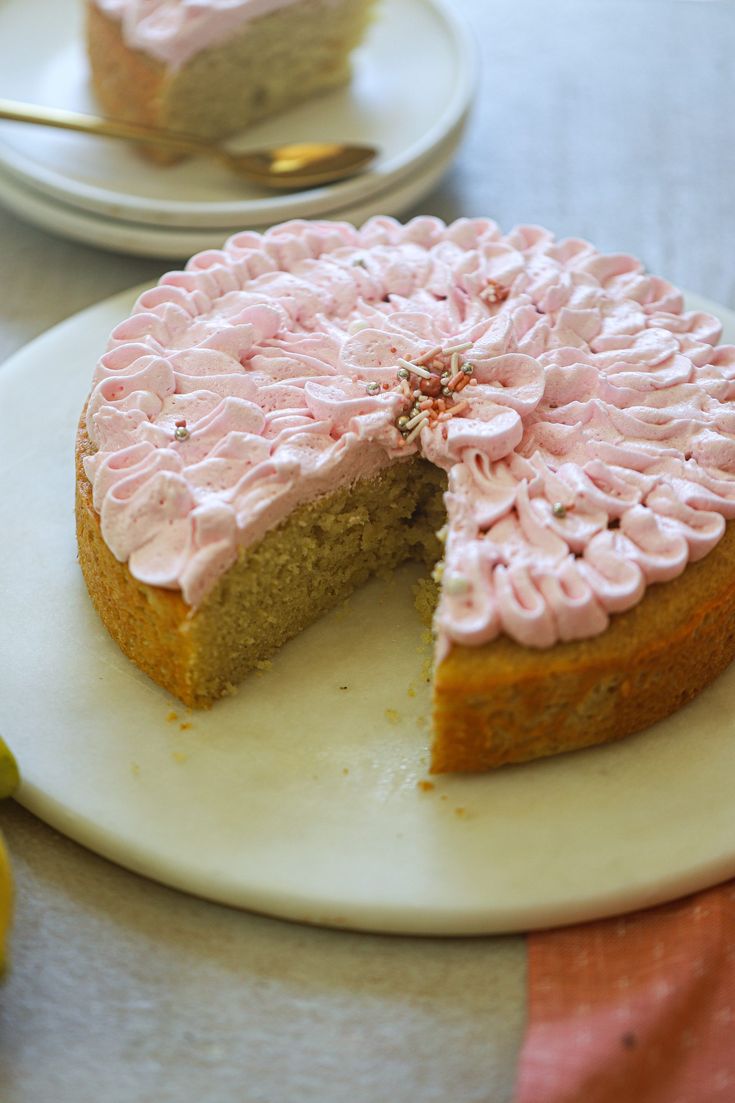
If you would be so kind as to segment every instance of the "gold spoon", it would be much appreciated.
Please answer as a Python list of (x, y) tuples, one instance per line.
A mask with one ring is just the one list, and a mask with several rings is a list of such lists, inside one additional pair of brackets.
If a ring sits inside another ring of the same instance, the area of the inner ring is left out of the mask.
[(191, 135), (146, 127), (136, 124), (63, 110), (18, 103), (0, 98), (0, 119), (47, 126), (143, 143), (186, 154), (214, 157), (235, 173), (266, 188), (290, 190), (315, 187), (352, 176), (367, 166), (379, 152), (374, 147), (340, 143), (297, 143), (241, 153), (231, 152), (222, 147)]

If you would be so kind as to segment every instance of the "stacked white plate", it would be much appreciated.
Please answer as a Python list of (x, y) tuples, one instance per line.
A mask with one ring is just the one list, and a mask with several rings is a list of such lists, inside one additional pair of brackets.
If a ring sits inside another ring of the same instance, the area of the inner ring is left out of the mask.
[[(447, 0), (384, 0), (368, 38), (355, 57), (355, 75), (351, 85), (250, 129), (232, 148), (247, 149), (299, 140), (350, 140), (376, 145), (382, 152), (371, 168), (357, 177), (330, 186), (288, 194), (268, 192), (244, 182), (214, 162), (196, 159), (166, 169), (150, 165), (125, 143), (10, 122), (0, 124), (0, 202), (21, 217), (55, 233), (105, 248), (141, 255), (182, 258), (202, 249), (221, 246), (228, 236), (244, 228), (260, 229), (293, 218), (346, 219), (358, 223), (376, 213), (400, 215), (426, 195), (448, 168), (460, 140), (474, 93), (476, 66), (473, 36)], [(89, 88), (78, 0), (8, 0), (0, 6), (0, 92), (5, 98), (92, 113), (98, 111)]]

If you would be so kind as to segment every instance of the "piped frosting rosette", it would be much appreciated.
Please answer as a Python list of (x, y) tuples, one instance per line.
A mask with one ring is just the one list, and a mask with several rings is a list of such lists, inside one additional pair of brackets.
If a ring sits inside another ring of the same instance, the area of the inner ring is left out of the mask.
[(302, 503), (419, 453), (449, 474), (442, 594), (436, 620), (441, 655), (453, 642), (478, 646), (502, 632), (534, 648), (594, 635), (641, 598), (648, 584), (673, 578), (714, 546), (735, 511), (735, 347), (717, 345), (721, 324), (711, 315), (685, 311), (681, 294), (626, 255), (603, 256), (581, 240), (559, 241), (537, 227), (520, 227), (504, 237), (491, 221), (416, 219), (406, 225), (378, 217), (359, 230), (347, 224), (293, 222), (260, 235), (248, 232), (231, 238), (222, 251), (205, 252), (140, 297), (130, 318), (117, 327), (96, 370), (86, 423), (98, 451), (85, 462), (106, 543), (140, 581), (179, 590), (195, 608), (237, 556)]

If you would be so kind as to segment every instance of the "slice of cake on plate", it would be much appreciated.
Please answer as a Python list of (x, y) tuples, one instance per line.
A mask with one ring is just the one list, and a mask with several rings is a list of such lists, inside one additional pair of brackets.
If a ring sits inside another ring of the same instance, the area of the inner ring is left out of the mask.
[(580, 239), (559, 241), (538, 227), (521, 227), (504, 236), (490, 220), (416, 219), (407, 225), (377, 217), (358, 230), (346, 223), (298, 222), (231, 238), (222, 251), (202, 253), (140, 297), (131, 316), (116, 328), (96, 370), (78, 441), (77, 511), (80, 560), (90, 593), (112, 636), (143, 671), (190, 706), (210, 706), (258, 663), (378, 570), (414, 557), (436, 567), (433, 770), (478, 770), (618, 738), (670, 714), (716, 676), (735, 654), (735, 536), (726, 523), (735, 513), (735, 347), (718, 345), (720, 322), (705, 313), (685, 312), (682, 294), (627, 255), (604, 256)]
[[(373, 8), (373, 0), (87, 0), (87, 42), (94, 92), (107, 116), (214, 140), (239, 132), (260, 119), (305, 101), (311, 96), (346, 83), (351, 75), (350, 54), (362, 39)], [(155, 153), (159, 160), (171, 155)]]

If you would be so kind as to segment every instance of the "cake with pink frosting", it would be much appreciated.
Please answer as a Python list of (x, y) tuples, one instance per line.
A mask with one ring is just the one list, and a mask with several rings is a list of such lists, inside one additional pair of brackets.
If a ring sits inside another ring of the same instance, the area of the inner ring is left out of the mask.
[(426, 216), (405, 224), (377, 217), (359, 229), (345, 223), (297, 222), (232, 237), (221, 251), (206, 251), (141, 295), (130, 317), (115, 329), (96, 369), (78, 440), (78, 525), (80, 560), (93, 600), (116, 641), (147, 674), (191, 707), (209, 706), (290, 638), (378, 570), (415, 557), (434, 567), (435, 638), (433, 770), (478, 770), (618, 738), (665, 716), (701, 690), (735, 654), (735, 538), (726, 523), (735, 516), (735, 347), (719, 345), (720, 321), (706, 313), (686, 311), (681, 293), (628, 255), (602, 255), (582, 239), (557, 240), (544, 229), (522, 226), (505, 235), (488, 219), (462, 219), (450, 225)]
[[(313, 95), (346, 83), (350, 77), (350, 54), (363, 38), (374, 0), (87, 0), (87, 41), (94, 91), (105, 112), (111, 117), (212, 139), (221, 138), (242, 130), (259, 119), (299, 103)], [(153, 154), (159, 160), (171, 159), (171, 155), (160, 152)]]

